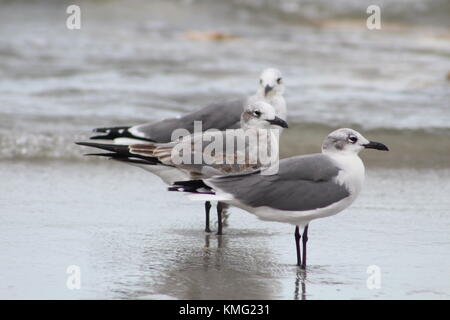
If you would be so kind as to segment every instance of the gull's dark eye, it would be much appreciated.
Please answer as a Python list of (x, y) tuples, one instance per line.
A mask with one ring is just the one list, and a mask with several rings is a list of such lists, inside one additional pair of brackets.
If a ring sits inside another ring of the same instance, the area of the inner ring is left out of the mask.
[(261, 112), (259, 111), (254, 111), (253, 114), (255, 117), (260, 117), (261, 116)]
[(278, 84), (281, 84), (282, 78), (279, 78), (276, 80)]
[(352, 143), (356, 143), (357, 141), (358, 140), (356, 136), (350, 136), (349, 139)]

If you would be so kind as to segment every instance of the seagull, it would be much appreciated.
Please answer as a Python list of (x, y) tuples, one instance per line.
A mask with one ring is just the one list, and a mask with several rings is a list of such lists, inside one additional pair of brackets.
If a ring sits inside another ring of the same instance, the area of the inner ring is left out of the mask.
[[(177, 129), (185, 129), (190, 133), (194, 133), (194, 121), (202, 121), (202, 130), (207, 130), (213, 128), (220, 130), (233, 129), (239, 128), (241, 114), (246, 105), (254, 102), (261, 101), (267, 102), (274, 107), (277, 116), (286, 121), (287, 113), (286, 102), (283, 95), (285, 88), (281, 71), (275, 68), (267, 68), (260, 74), (258, 87), (255, 94), (246, 98), (232, 100), (212, 103), (201, 109), (177, 118), (170, 118), (158, 122), (148, 123), (132, 126), (97, 128), (93, 130), (96, 134), (89, 139), (113, 140), (117, 144), (127, 144), (153, 142), (165, 143), (173, 140), (172, 133)], [(209, 224), (209, 215), (211, 204), (208, 200), (205, 204), (205, 213), (207, 226)], [(164, 179), (161, 175), (164, 175), (167, 171), (158, 169), (153, 173)], [(209, 232), (209, 227), (204, 229)], [(222, 210), (227, 208), (221, 207)]]
[(170, 118), (158, 122), (148, 123), (132, 126), (111, 127), (99, 128), (93, 130), (96, 134), (89, 139), (113, 140), (116, 144), (126, 144), (148, 142), (157, 142), (162, 143), (169, 142), (173, 140), (172, 134), (174, 130), (182, 128), (187, 130), (190, 134), (194, 132), (194, 121), (202, 121), (202, 127), (204, 131), (212, 128), (220, 130), (239, 128), (241, 113), (248, 104), (259, 101), (263, 101), (273, 106), (277, 116), (286, 121), (287, 112), (285, 100), (283, 96), (284, 90), (284, 84), (281, 72), (275, 68), (267, 68), (260, 74), (259, 85), (255, 94), (251, 96), (244, 98), (220, 102), (214, 102), (201, 109), (177, 118)]
[[(288, 128), (287, 122), (277, 116), (272, 106), (262, 101), (250, 103), (241, 114), (241, 129), (229, 129), (225, 131), (211, 130), (199, 132), (184, 136), (175, 141), (167, 143), (153, 143), (126, 145), (91, 143), (93, 142), (76, 142), (80, 145), (97, 148), (109, 151), (111, 153), (98, 153), (89, 155), (101, 156), (133, 164), (159, 176), (166, 184), (170, 185), (179, 180), (189, 180), (239, 172), (252, 171), (262, 167), (270, 167), (273, 162), (264, 162), (259, 152), (261, 148), (266, 152), (262, 155), (276, 155), (278, 160), (278, 133), (274, 128)], [(222, 235), (222, 211), (225, 205), (218, 202), (218, 234)], [(205, 231), (209, 231), (209, 213), (207, 211)], [(200, 153), (200, 161), (195, 161)], [(255, 139), (249, 139), (253, 133)], [(218, 147), (212, 150), (211, 145)], [(182, 156), (188, 157), (178, 157), (181, 151)], [(231, 147), (227, 144), (233, 141)]]
[[(297, 265), (303, 269), (306, 268), (306, 244), (308, 240), (308, 225), (312, 220), (337, 214), (352, 204), (359, 194), (363, 185), (365, 173), (365, 167), (358, 154), (362, 149), (374, 149), (388, 151), (388, 147), (381, 143), (368, 140), (357, 131), (347, 128), (341, 128), (329, 134), (322, 143), (322, 153), (290, 157), (280, 161), (278, 173), (271, 175), (263, 175), (264, 168), (249, 172), (212, 177), (207, 179), (175, 182), (169, 191), (180, 191), (194, 193), (190, 197), (195, 200), (220, 201), (238, 207), (255, 215), (262, 220), (280, 222), (295, 225), (295, 237), (297, 256)], [(302, 237), (302, 257), (300, 247), (300, 241)]]

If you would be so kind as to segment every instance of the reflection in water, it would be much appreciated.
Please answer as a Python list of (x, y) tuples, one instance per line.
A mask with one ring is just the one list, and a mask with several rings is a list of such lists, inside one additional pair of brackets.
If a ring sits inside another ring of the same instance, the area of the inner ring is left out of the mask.
[[(142, 283), (132, 285), (132, 287), (141, 287), (131, 295), (146, 296), (150, 295), (175, 297), (179, 299), (275, 299), (280, 298), (277, 294), (281, 293), (281, 283), (270, 274), (274, 267), (269, 264), (274, 260), (270, 255), (270, 250), (265, 246), (254, 247), (241, 245), (240, 235), (231, 235), (219, 236), (212, 234), (190, 233), (189, 235), (183, 234), (183, 241), (177, 241), (177, 247), (169, 243), (165, 244), (177, 250), (167, 259), (161, 255), (159, 264), (160, 274), (155, 283)], [(143, 259), (144, 264), (156, 257), (152, 253)], [(260, 233), (254, 233), (253, 237), (261, 237), (263, 242), (265, 240)], [(153, 274), (152, 280), (156, 279)], [(146, 289), (142, 290), (144, 285)]]
[[(295, 284), (294, 300), (306, 300), (306, 284), (307, 270), (305, 269), (298, 269), (296, 277)], [(301, 288), (301, 297), (299, 297), (299, 296), (300, 286)]]
[[(211, 233), (206, 233), (204, 239), (205, 243), (203, 248), (204, 252), (203, 257), (203, 265), (204, 271), (208, 271), (210, 269), (211, 253), (210, 243), (211, 241)], [(217, 241), (217, 249), (221, 249), (223, 245), (223, 242), (222, 237), (224, 236), (216, 235)], [(217, 265), (221, 263), (216, 260), (219, 255), (215, 254), (216, 258), (215, 265)]]
[[(162, 238), (149, 235), (146, 240), (139, 269), (143, 271), (138, 278), (129, 278), (113, 290), (123, 298), (144, 299), (165, 299), (169, 298), (184, 299), (280, 299), (292, 298), (296, 300), (306, 300), (306, 270), (299, 269), (296, 265), (279, 263), (273, 255), (269, 244), (271, 236), (267, 233), (246, 230), (219, 236), (213, 233), (205, 234), (200, 231), (175, 230), (164, 243), (155, 244), (154, 240)], [(294, 281), (294, 296), (284, 293), (287, 284), (285, 280)]]

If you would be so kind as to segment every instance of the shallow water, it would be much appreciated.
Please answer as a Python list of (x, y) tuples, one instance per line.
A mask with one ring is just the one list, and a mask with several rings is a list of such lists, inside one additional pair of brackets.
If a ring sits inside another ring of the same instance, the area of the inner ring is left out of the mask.
[[(382, 0), (382, 31), (368, 31), (364, 25), (368, 1), (287, 0), (275, 1), (140, 0), (78, 1), (82, 11), (82, 30), (72, 32), (65, 27), (67, 1), (0, 1), (0, 298), (125, 299), (193, 298), (336, 299), (450, 298), (450, 201), (450, 83), (447, 78), (450, 67), (449, 1), (443, 0)], [(158, 179), (141, 170), (112, 162), (82, 158), (84, 150), (72, 142), (87, 139), (93, 127), (136, 124), (178, 115), (217, 100), (246, 95), (255, 91), (260, 71), (269, 66), (279, 67), (284, 75), (290, 127), (282, 136), (281, 156), (318, 152), (323, 136), (340, 126), (352, 127), (390, 147), (390, 153), (363, 152), (368, 174), (364, 191), (356, 203), (339, 216), (311, 222), (307, 273), (297, 271), (292, 226), (265, 222), (234, 208), (224, 237), (203, 233), (203, 204), (190, 202), (181, 194), (168, 193)], [(229, 41), (193, 41), (185, 34), (193, 30), (226, 32), (239, 37)], [(81, 268), (82, 289), (68, 290), (66, 269), (73, 264)], [(373, 265), (381, 267), (381, 289), (371, 290), (367, 286), (367, 267)]]
[[(365, 26), (367, 1), (324, 1), (284, 0), (280, 2), (264, 1), (197, 1), (158, 0), (149, 2), (140, 0), (114, 1), (80, 1), (82, 28), (74, 32), (65, 27), (67, 1), (0, 1), (0, 159), (81, 159), (80, 149), (73, 145), (74, 139), (86, 139), (93, 127), (137, 124), (177, 115), (196, 109), (213, 101), (251, 94), (256, 90), (259, 72), (271, 65), (283, 71), (291, 127), (307, 125), (310, 138), (320, 142), (326, 133), (343, 126), (359, 128), (377, 136), (389, 135), (400, 152), (420, 152), (423, 146), (435, 145), (428, 157), (449, 157), (450, 142), (450, 83), (446, 78), (450, 68), (450, 37), (448, 1), (442, 0), (417, 1), (408, 0), (408, 6), (396, 0), (383, 0), (382, 30), (370, 32)], [(192, 41), (185, 34), (193, 30), (227, 32), (240, 38), (228, 41)], [(428, 138), (415, 145), (401, 135), (407, 129), (412, 139), (426, 131)], [(304, 153), (303, 142), (291, 146), (290, 154)], [(298, 131), (286, 131), (287, 139), (297, 141)]]
[[(234, 207), (223, 237), (203, 233), (203, 206), (201, 202), (192, 202), (180, 194), (166, 192), (164, 183), (140, 169), (105, 161), (84, 163), (52, 161), (48, 162), (1, 162), (0, 167), (0, 180), (9, 182), (0, 186), (1, 219), (0, 235), (0, 298), (47, 298), (80, 299), (117, 298), (158, 299), (163, 298), (186, 299), (424, 299), (450, 299), (450, 237), (449, 200), (450, 170), (381, 169), (369, 168), (364, 190), (353, 206), (337, 216), (310, 223), (307, 272), (299, 272), (295, 264), (294, 228), (283, 224), (264, 222)], [(74, 264), (81, 268), (81, 290), (68, 290), (66, 268)], [(381, 269), (381, 288), (369, 290), (367, 286), (367, 267), (375, 264)]]

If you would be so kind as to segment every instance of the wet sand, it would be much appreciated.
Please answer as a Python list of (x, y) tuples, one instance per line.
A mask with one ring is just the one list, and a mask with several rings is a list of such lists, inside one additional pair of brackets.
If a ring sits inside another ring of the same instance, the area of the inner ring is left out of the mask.
[[(191, 202), (181, 194), (165, 192), (165, 187), (158, 179), (142, 170), (109, 161), (87, 161), (83, 162), (46, 161), (0, 162), (0, 179), (8, 182), (0, 184), (0, 298), (71, 299), (97, 299), (101, 298), (130, 299), (420, 299), (450, 299), (450, 253), (449, 215), (450, 170), (410, 169), (368, 168), (365, 187), (359, 199), (348, 209), (335, 217), (314, 221), (310, 225), (308, 267), (305, 273), (299, 271), (295, 265), (294, 227), (261, 221), (246, 212), (233, 208), (225, 234), (221, 237), (203, 232), (203, 205), (199, 202)], [(81, 267), (81, 290), (69, 290), (66, 286), (67, 277), (66, 270), (71, 264)], [(381, 269), (381, 289), (367, 289), (367, 267), (375, 264)]]
[[(383, 0), (383, 30), (369, 31), (364, 26), (368, 1), (241, 1), (181, 1), (175, 0), (81, 1), (82, 29), (69, 31), (65, 24), (67, 3), (58, 1), (0, 1), (0, 298), (115, 299), (205, 298), (244, 299), (392, 299), (450, 299), (450, 199), (450, 103), (449, 81), (450, 55), (448, 4), (441, 0), (415, 1), (407, 9), (396, 0)], [(156, 178), (139, 169), (111, 162), (83, 158), (81, 148), (72, 142), (87, 140), (93, 127), (129, 125), (176, 116), (218, 100), (233, 98), (254, 93), (259, 72), (270, 65), (283, 71), (289, 114), (289, 128), (282, 136), (281, 156), (318, 152), (324, 136), (339, 127), (353, 127), (372, 139), (384, 142), (392, 149), (389, 153), (365, 152), (362, 156), (367, 165), (366, 188), (353, 206), (336, 217), (311, 222), (307, 273), (300, 273), (295, 265), (294, 227), (260, 221), (248, 213), (233, 208), (224, 237), (203, 233), (203, 203), (192, 203), (182, 195), (165, 192), (165, 186)], [(194, 32), (221, 32), (238, 37), (221, 41), (197, 41), (185, 35)], [(81, 290), (69, 290), (66, 286), (68, 265), (81, 267)], [(378, 265), (381, 271), (381, 289), (369, 290), (366, 284), (369, 265)]]

